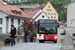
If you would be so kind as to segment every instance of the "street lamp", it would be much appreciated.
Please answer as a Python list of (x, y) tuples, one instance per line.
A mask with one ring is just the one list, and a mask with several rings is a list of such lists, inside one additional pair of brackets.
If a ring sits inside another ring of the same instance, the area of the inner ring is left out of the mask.
[(23, 10), (23, 4), (22, 0), (21, 1), (20, 9)]

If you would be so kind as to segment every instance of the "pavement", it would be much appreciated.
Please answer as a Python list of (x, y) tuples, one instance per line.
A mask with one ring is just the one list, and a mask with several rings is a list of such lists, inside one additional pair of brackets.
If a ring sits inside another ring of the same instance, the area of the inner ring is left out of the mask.
[(63, 29), (58, 29), (58, 39), (57, 43), (52, 43), (54, 42), (47, 41), (44, 43), (40, 43), (37, 41), (38, 42), (28, 43), (30, 42), (26, 43), (16, 44), (16, 45), (12, 47), (10, 46), (4, 47), (0, 47), (0, 50), (60, 50), (62, 44), (61, 43), (61, 39), (65, 37), (60, 35), (60, 34), (62, 30)]
[(61, 46), (61, 42), (60, 44), (58, 43), (50, 43), (52, 42), (48, 43), (49, 42), (45, 43), (26, 43), (16, 44), (16, 45), (11, 47), (11, 46), (4, 47), (0, 47), (0, 50), (60, 50)]
[(61, 40), (65, 38), (63, 37), (66, 35), (61, 35), (61, 33), (63, 29), (58, 29), (58, 38), (57, 43), (61, 43)]

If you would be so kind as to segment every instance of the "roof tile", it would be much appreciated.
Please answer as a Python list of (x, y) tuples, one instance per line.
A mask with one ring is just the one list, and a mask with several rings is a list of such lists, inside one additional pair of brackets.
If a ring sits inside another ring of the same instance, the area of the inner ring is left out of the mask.
[[(30, 18), (31, 20), (31, 17), (30, 17), (19, 8), (11, 5), (6, 4), (8, 5), (6, 6), (4, 6), (1, 2), (0, 4), (0, 10), (1, 10), (6, 13), (10, 15), (15, 16), (26, 18)], [(22, 13), (22, 15), (16, 14), (11, 11), (11, 10), (15, 10), (23, 12)]]

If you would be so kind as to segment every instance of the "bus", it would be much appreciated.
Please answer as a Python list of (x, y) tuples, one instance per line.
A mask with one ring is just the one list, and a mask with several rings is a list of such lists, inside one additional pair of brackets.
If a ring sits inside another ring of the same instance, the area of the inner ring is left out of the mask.
[(57, 20), (45, 19), (39, 19), (37, 23), (37, 39), (38, 39), (40, 43), (44, 43), (46, 41), (54, 41), (52, 42), (57, 43), (58, 36), (57, 29)]

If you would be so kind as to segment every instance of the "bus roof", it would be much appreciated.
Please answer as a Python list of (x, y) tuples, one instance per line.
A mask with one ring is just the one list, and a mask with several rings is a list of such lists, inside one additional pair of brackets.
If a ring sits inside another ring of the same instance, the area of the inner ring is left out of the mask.
[(40, 21), (43, 20), (53, 20), (58, 21), (55, 19), (39, 19)]
[(51, 19), (40, 19), (39, 18), (38, 23), (56, 23), (57, 25), (57, 20)]

